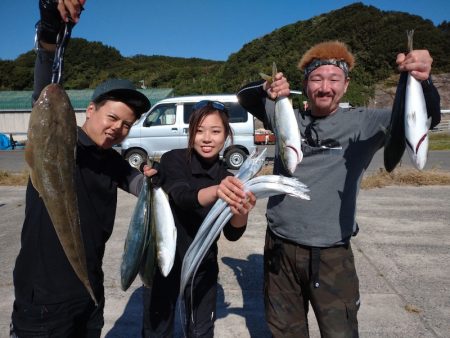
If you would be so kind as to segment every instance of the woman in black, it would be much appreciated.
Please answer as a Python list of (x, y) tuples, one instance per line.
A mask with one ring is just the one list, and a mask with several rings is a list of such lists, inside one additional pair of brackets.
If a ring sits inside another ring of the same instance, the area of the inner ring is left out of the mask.
[[(229, 172), (218, 156), (228, 137), (232, 137), (232, 131), (228, 122), (227, 111), (221, 102), (201, 101), (194, 106), (194, 111), (190, 118), (188, 148), (169, 151), (162, 156), (159, 171), (162, 175), (162, 187), (168, 195), (177, 230), (177, 252), (174, 265), (169, 275), (165, 279), (158, 270), (155, 275), (152, 288), (144, 291), (144, 316), (143, 337), (173, 337), (175, 311), (180, 281), (181, 267), (184, 255), (192, 242), (203, 220), (219, 197), (229, 204), (234, 215), (223, 229), (226, 239), (234, 241), (240, 238), (245, 230), (249, 211), (254, 207), (256, 200), (253, 194), (244, 192), (242, 183)], [(217, 243), (214, 243), (202, 262), (192, 285), (188, 284), (184, 296), (187, 309), (192, 309), (192, 313), (188, 313), (186, 333), (189, 337), (212, 337), (214, 333), (218, 269), (217, 256)], [(193, 288), (193, 304), (191, 304), (191, 288)]]

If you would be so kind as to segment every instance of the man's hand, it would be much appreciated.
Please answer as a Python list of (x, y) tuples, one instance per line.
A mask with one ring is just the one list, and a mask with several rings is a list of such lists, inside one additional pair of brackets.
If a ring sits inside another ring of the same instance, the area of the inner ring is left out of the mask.
[(428, 79), (431, 71), (431, 67), (433, 60), (428, 50), (413, 50), (407, 54), (401, 53), (397, 55), (396, 64), (397, 62), (399, 71), (406, 71), (411, 73), (411, 75), (419, 81), (423, 81)]
[(86, 0), (58, 0), (58, 4), (57, 8), (64, 22), (68, 22), (70, 17), (73, 22), (76, 23), (79, 21), (81, 12), (83, 9), (83, 7), (86, 2)]
[(146, 177), (150, 177), (155, 175), (157, 174), (157, 170), (156, 170), (151, 167), (147, 165), (144, 165), (143, 169), (143, 173)]
[(280, 72), (275, 75), (275, 79), (271, 82), (266, 81), (263, 86), (263, 87), (266, 91), (269, 97), (273, 100), (274, 100), (278, 97), (283, 96), (289, 96), (290, 94), (289, 84), (286, 78), (282, 75), (284, 74)]

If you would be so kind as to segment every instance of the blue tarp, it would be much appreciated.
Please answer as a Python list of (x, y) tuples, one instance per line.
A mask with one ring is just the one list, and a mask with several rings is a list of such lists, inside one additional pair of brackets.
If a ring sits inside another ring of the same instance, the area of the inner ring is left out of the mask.
[(11, 133), (8, 137), (8, 135), (1, 133), (0, 134), (0, 150), (6, 150), (23, 149), (25, 145), (25, 144), (14, 140)]
[(11, 142), (10, 137), (4, 134), (0, 133), (0, 150), (3, 150), (12, 149), (12, 145)]

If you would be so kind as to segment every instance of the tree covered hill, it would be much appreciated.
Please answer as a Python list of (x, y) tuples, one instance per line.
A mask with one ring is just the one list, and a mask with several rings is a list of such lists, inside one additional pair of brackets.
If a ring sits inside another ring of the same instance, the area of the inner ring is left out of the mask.
[[(270, 73), (272, 62), (276, 62), (279, 70), (286, 74), (291, 83), (291, 89), (302, 89), (302, 74), (297, 68), (297, 64), (302, 54), (314, 44), (321, 41), (338, 39), (347, 43), (355, 55), (357, 64), (351, 75), (352, 79), (351, 85), (345, 99), (355, 104), (367, 104), (374, 91), (374, 85), (396, 73), (395, 58), (398, 51), (406, 51), (407, 40), (405, 31), (414, 29), (414, 49), (429, 48), (434, 60), (433, 73), (450, 73), (450, 23), (445, 21), (437, 27), (430, 21), (417, 16), (402, 12), (382, 11), (372, 6), (356, 3), (337, 10), (282, 27), (262, 37), (245, 44), (240, 50), (230, 56), (226, 62), (215, 61), (196, 58), (182, 58), (138, 55), (131, 57), (123, 57), (118, 50), (98, 42), (91, 42), (77, 38), (72, 39), (66, 51), (64, 75), (66, 88), (75, 89), (92, 88), (105, 79), (111, 77), (128, 78), (138, 84), (141, 80), (148, 87), (174, 87), (176, 95), (228, 92), (235, 92), (242, 84), (259, 79), (259, 72)], [(14, 61), (0, 61), (0, 90), (31, 89), (35, 52), (31, 51), (20, 56)]]
[(374, 7), (357, 3), (304, 21), (285, 26), (247, 44), (238, 52), (231, 55), (221, 70), (226, 90), (234, 90), (249, 81), (258, 79), (258, 71), (270, 72), (271, 62), (276, 61), (279, 70), (286, 74), (291, 83), (291, 88), (302, 89), (302, 74), (297, 68), (297, 64), (304, 52), (317, 42), (328, 40), (340, 40), (348, 44), (356, 58), (356, 66), (351, 74), (352, 80), (347, 96), (347, 100), (359, 104), (364, 104), (372, 93), (374, 84), (388, 77), (396, 72), (395, 58), (398, 52), (406, 51), (407, 45), (406, 30), (415, 29), (414, 44), (415, 49), (428, 49), (433, 57), (433, 72), (450, 72), (450, 37), (449, 24), (445, 22), (438, 27), (434, 26), (432, 22), (417, 16), (399, 12), (381, 11)]

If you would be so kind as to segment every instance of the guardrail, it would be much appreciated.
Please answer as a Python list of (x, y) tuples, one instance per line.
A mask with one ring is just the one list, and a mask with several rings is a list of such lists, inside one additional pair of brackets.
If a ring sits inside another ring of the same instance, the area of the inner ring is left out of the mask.
[(445, 120), (447, 121), (441, 121), (437, 126), (432, 129), (432, 131), (438, 132), (443, 131), (449, 131), (450, 133), (450, 120)]

